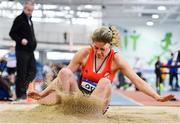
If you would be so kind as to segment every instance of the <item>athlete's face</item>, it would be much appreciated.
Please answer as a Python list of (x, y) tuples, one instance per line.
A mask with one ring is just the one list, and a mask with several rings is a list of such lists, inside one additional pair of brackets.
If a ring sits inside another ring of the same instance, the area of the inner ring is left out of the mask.
[(110, 44), (96, 41), (95, 42), (94, 41), (92, 45), (93, 47), (97, 58), (102, 59), (109, 53), (110, 49)]

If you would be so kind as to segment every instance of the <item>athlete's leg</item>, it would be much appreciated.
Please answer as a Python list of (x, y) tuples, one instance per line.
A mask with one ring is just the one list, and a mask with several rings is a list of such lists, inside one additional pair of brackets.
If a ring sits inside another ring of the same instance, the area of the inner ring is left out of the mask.
[(58, 78), (55, 78), (48, 86), (47, 88), (40, 92), (34, 91), (28, 91), (28, 97), (30, 97), (37, 100), (42, 98), (46, 96), (52, 92), (55, 91), (55, 87), (57, 87), (58, 82)]
[(62, 100), (60, 95), (57, 95), (57, 93), (55, 91), (50, 93), (46, 96), (41, 98), (42, 99), (37, 100), (37, 103), (47, 105), (53, 105), (59, 103), (61, 103), (61, 99)]
[(60, 94), (58, 93), (63, 92), (69, 94), (70, 94), (79, 90), (78, 87), (77, 82), (74, 76), (74, 75), (71, 70), (67, 68), (64, 68), (60, 70), (57, 77), (52, 81), (46, 89), (39, 93), (37, 92), (32, 92), (28, 93), (28, 96), (38, 100), (37, 102), (41, 104), (54, 104), (58, 102), (61, 98), (60, 99)]
[(101, 78), (103, 79), (100, 79), (98, 83), (96, 88), (91, 95), (92, 97), (95, 96), (101, 99), (102, 99), (104, 107), (103, 106), (103, 111), (107, 108), (110, 102), (112, 93), (111, 81), (110, 80), (106, 78)]
[(66, 68), (62, 68), (59, 73), (58, 75), (59, 79), (59, 85), (62, 85), (62, 89), (65, 93), (69, 94), (79, 91), (78, 84), (76, 79), (73, 73), (70, 69)]

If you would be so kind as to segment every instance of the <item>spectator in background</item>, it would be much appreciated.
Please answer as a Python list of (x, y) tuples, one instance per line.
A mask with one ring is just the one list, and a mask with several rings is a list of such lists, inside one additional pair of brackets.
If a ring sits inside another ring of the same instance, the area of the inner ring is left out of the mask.
[(51, 64), (47, 62), (47, 63), (44, 64), (43, 69), (43, 77), (44, 81), (42, 82), (44, 82), (43, 87), (42, 89), (46, 88), (51, 80), (53, 79), (53, 74), (51, 66)]
[(7, 62), (7, 70), (9, 79), (11, 83), (14, 83), (15, 81), (16, 65), (16, 58), (15, 49), (15, 45), (14, 44), (10, 46), (9, 51), (5, 56), (6, 57), (4, 57)]
[(50, 63), (46, 63), (43, 67), (43, 74), (47, 73), (52, 71)]
[(11, 96), (12, 98), (11, 85), (9, 82), (9, 81), (7, 77), (2, 77), (2, 75), (0, 75), (0, 100), (9, 100), (10, 98)]
[(50, 65), (49, 63), (46, 63), (43, 68), (44, 82), (42, 86), (42, 89), (45, 89), (50, 83), (50, 82), (56, 78), (59, 71), (60, 69), (61, 71), (61, 67), (62, 69), (65, 65), (58, 64), (54, 64)]
[(63, 33), (64, 43), (68, 43), (67, 40), (67, 34), (68, 36), (67, 32), (65, 32)]
[[(175, 67), (177, 63), (177, 61), (173, 60), (174, 56), (173, 52), (172, 54), (171, 52), (171, 57), (168, 61), (167, 65), (169, 66), (169, 85), (171, 86), (171, 90), (176, 90), (176, 88), (179, 88), (178, 79), (178, 69), (179, 68)], [(176, 79), (176, 83), (174, 87), (173, 81), (174, 77)]]
[(15, 100), (16, 98), (15, 87), (15, 83), (16, 69), (16, 59), (15, 48), (15, 44), (11, 44), (13, 45), (10, 45), (9, 52), (5, 55), (4, 59), (5, 58), (7, 62), (7, 71), (8, 75), (7, 77), (7, 81), (9, 84), (10, 89), (12, 94), (11, 97), (12, 95), (12, 100)]
[(2, 75), (4, 71), (7, 67), (6, 66), (7, 63), (4, 57), (3, 57), (1, 58), (0, 59), (0, 77)]
[(140, 57), (136, 57), (135, 59), (134, 68), (135, 71), (138, 76), (141, 77), (142, 75), (142, 69), (143, 65), (141, 59), (140, 61)]
[(162, 81), (159, 86), (161, 87), (159, 87), (161, 92), (162, 91), (163, 91), (165, 87), (164, 81), (165, 81), (167, 74), (167, 69), (164, 67), (162, 67), (167, 65), (163, 63), (161, 63), (161, 70), (160, 68), (161, 72), (161, 77)]
[[(136, 73), (141, 79), (145, 80), (145, 78), (143, 76), (142, 71), (143, 65), (141, 60), (140, 57), (137, 57), (135, 58), (134, 69)], [(139, 90), (136, 86), (135, 88), (137, 92)]]
[(118, 84), (116, 86), (118, 89), (126, 84), (124, 75), (120, 70), (118, 73)]
[(10, 100), (8, 99), (12, 96), (11, 89), (11, 85), (9, 81), (8, 77), (4, 72), (6, 71), (7, 65), (6, 67), (7, 63), (7, 62), (4, 56), (0, 58), (0, 100)]
[(11, 29), (9, 34), (12, 39), (16, 42), (16, 47), (15, 47), (17, 62), (17, 75), (15, 85), (16, 83), (16, 91), (17, 99), (26, 99), (26, 93), (29, 83), (35, 78), (36, 72), (36, 61), (34, 55), (34, 51), (37, 45), (35, 36), (34, 32), (33, 23), (31, 19), (33, 10), (34, 10), (34, 5), (32, 1), (28, 0), (24, 3), (23, 11), (20, 15), (16, 17), (14, 21)]
[(155, 64), (155, 68), (156, 80), (156, 89), (159, 94), (160, 94), (160, 83), (162, 83), (162, 79), (161, 66), (162, 64), (160, 60), (160, 55), (159, 57), (158, 55), (157, 60)]

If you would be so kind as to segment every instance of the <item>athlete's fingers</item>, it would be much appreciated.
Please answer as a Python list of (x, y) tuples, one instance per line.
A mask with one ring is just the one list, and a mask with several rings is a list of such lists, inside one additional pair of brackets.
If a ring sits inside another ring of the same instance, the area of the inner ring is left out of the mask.
[(28, 96), (29, 97), (37, 100), (41, 98), (42, 97), (38, 94), (40, 93), (34, 92), (30, 92), (27, 94)]
[(170, 95), (160, 97), (158, 100), (158, 101), (163, 102), (169, 101), (175, 98), (174, 95), (170, 94)]

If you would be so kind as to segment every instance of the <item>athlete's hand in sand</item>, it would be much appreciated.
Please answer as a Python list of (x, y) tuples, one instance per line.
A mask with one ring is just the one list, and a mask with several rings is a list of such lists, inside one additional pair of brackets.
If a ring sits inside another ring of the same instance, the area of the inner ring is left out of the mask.
[(39, 92), (33, 91), (31, 91), (27, 93), (27, 96), (33, 99), (38, 100), (42, 98), (42, 96)]
[(161, 96), (155, 100), (158, 100), (156, 101), (164, 102), (169, 101), (175, 99), (174, 95), (170, 94), (171, 95)]

